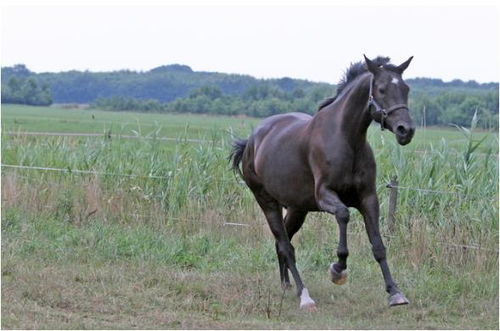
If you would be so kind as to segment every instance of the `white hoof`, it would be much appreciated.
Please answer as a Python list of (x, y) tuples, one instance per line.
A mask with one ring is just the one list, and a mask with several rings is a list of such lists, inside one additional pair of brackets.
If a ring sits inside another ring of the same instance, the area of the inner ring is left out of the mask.
[(300, 308), (301, 310), (309, 312), (314, 311), (316, 310), (316, 306), (314, 300), (311, 299), (308, 292), (307, 288), (304, 288), (300, 296)]

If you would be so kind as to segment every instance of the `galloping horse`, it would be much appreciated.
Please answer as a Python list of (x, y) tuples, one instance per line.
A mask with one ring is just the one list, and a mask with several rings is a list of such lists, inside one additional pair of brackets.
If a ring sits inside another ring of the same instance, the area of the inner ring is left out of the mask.
[[(390, 306), (407, 304), (408, 300), (400, 290), (392, 278), (386, 258), (386, 251), (379, 230), (379, 205), (376, 189), (376, 165), (373, 153), (366, 137), (368, 127), (372, 121), (378, 122), (382, 130), (387, 129), (394, 133), (399, 144), (406, 145), (412, 140), (415, 130), (407, 105), (409, 88), (402, 79), (402, 74), (411, 62), (412, 57), (398, 66), (389, 63), (389, 58), (380, 57), (370, 60), (365, 55), (365, 61), (352, 64), (338, 86), (336, 95), (322, 103), (314, 117), (303, 113), (291, 113), (276, 115), (264, 119), (247, 140), (235, 139), (230, 157), (234, 171), (239, 171), (263, 211), (276, 241), (281, 283), (284, 288), (290, 287), (288, 269), (292, 273), (300, 300), (300, 309), (315, 310), (315, 305), (302, 281), (296, 266), (294, 248), (291, 243), (292, 237), (301, 227), (309, 211), (322, 211), (335, 215), (339, 226), (338, 262), (330, 265), (329, 269), (332, 282), (342, 284), (346, 282), (348, 249), (346, 232), (349, 219), (348, 206), (359, 210), (363, 216), (375, 260), (379, 263), (388, 293)], [(282, 207), (286, 208), (286, 217), (282, 213)]]

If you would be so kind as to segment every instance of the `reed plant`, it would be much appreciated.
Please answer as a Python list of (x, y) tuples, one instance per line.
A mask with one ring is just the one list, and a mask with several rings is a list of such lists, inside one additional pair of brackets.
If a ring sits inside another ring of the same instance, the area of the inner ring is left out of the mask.
[[(2, 167), (2, 326), (8, 328), (103, 328), (117, 327), (168, 328), (188, 327), (285, 328), (400, 328), (498, 328), (498, 134), (476, 131), (477, 116), (468, 128), (458, 128), (464, 135), (462, 143), (439, 138), (439, 131), (431, 131), (433, 138), (424, 143), (418, 142), (418, 130), (415, 146), (399, 147), (391, 134), (371, 128), (368, 135), (378, 163), (378, 189), (381, 205), (381, 222), (395, 276), (413, 304), (406, 308), (373, 315), (385, 306), (382, 282), (365, 233), (361, 216), (353, 209), (349, 232), (351, 282), (344, 288), (335, 287), (327, 282), (326, 267), (334, 259), (338, 236), (336, 223), (328, 214), (311, 214), (294, 241), (299, 266), (310, 289), (322, 308), (316, 317), (299, 317), (292, 296), (282, 297), (272, 236), (254, 199), (240, 178), (231, 171), (228, 160), (231, 127), (199, 130), (184, 126), (176, 142), (159, 140), (164, 125), (157, 123), (155, 130), (142, 131), (140, 122), (136, 124), (136, 139), (113, 137), (38, 137), (2, 134), (2, 164), (65, 169), (61, 172)], [(397, 221), (393, 232), (389, 232), (386, 219), (389, 192), (385, 186), (394, 175), (399, 179)], [(130, 314), (126, 318), (114, 309), (113, 302)], [(233, 131), (244, 135), (243, 129), (233, 127)], [(73, 170), (85, 170), (92, 173), (78, 173)], [(114, 320), (106, 319), (106, 310)], [(190, 142), (193, 137), (204, 142)]]

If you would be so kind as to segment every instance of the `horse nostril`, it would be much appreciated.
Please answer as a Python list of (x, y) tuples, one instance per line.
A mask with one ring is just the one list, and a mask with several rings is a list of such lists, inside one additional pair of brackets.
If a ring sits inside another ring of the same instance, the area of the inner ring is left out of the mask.
[(406, 136), (408, 134), (408, 130), (404, 125), (401, 125), (397, 126), (396, 130), (399, 135)]

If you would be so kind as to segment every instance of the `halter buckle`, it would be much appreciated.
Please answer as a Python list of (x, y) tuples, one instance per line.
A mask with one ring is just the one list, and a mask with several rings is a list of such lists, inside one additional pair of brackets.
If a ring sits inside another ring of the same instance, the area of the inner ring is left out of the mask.
[(384, 124), (386, 117), (387, 119), (388, 114), (385, 109), (380, 109), (381, 119), (380, 118), (381, 131), (384, 131), (385, 129)]

